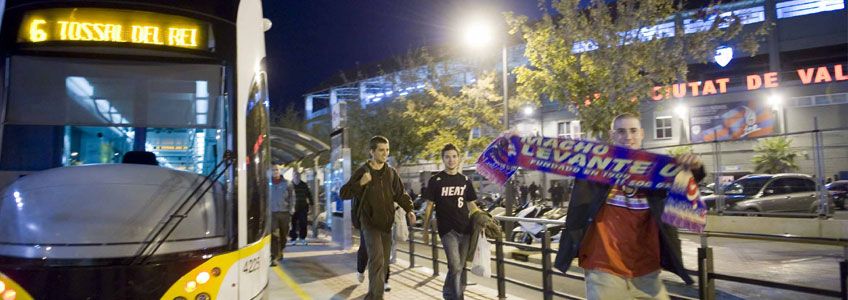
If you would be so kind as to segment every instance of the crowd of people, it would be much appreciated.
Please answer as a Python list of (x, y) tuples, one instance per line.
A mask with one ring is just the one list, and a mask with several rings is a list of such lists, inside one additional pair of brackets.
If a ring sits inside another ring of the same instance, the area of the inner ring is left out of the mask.
[[(659, 275), (663, 269), (678, 275), (687, 283), (694, 282), (683, 267), (679, 240), (676, 228), (662, 222), (661, 217), (667, 194), (667, 190), (653, 190), (593, 182), (574, 178), (573, 188), (567, 189), (557, 181), (547, 190), (554, 206), (559, 207), (569, 198), (566, 221), (554, 267), (563, 272), (571, 269), (574, 259), (584, 273), (587, 299), (670, 299)], [(365, 299), (383, 299), (388, 286), (390, 256), (393, 245), (392, 227), (408, 225), (396, 223), (395, 215), (402, 209), (410, 224), (416, 223), (412, 200), (397, 171), (386, 163), (390, 152), (389, 139), (376, 135), (369, 142), (370, 159), (355, 171), (339, 192), (342, 199), (353, 199), (353, 226), (360, 231), (360, 248), (358, 252), (357, 269), (359, 281), (364, 283), (366, 268), (369, 287)], [(427, 229), (433, 212), (447, 260), (448, 270), (442, 290), (443, 299), (464, 299), (463, 270), (474, 250), (472, 236), (482, 231), (480, 224), (494, 220), (479, 217), (486, 215), (476, 206), (477, 195), (471, 180), (461, 173), (460, 148), (447, 143), (440, 152), (444, 168), (430, 178), (420, 194), (427, 202), (423, 223)], [(275, 261), (282, 258), (289, 221), (293, 225), (290, 235), (292, 243), (305, 245), (306, 216), (314, 204), (309, 189), (297, 173), (290, 185), (282, 177), (279, 169), (275, 169), (271, 193), (274, 228), (279, 232), (274, 235), (272, 254)], [(610, 135), (615, 145), (635, 149), (641, 149), (644, 132), (639, 115), (624, 114), (614, 117), (610, 129)], [(542, 200), (540, 186), (532, 182), (514, 187), (521, 202)], [(704, 177), (703, 162), (696, 156), (687, 154), (677, 158), (678, 162), (691, 171), (698, 182)]]

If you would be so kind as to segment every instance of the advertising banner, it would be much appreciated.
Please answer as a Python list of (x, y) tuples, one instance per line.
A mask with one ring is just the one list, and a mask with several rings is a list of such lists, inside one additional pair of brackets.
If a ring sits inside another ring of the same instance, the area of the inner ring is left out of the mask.
[(743, 139), (764, 136), (774, 133), (774, 118), (771, 108), (756, 101), (748, 101), (713, 105), (697, 106), (690, 108), (690, 134), (692, 143)]

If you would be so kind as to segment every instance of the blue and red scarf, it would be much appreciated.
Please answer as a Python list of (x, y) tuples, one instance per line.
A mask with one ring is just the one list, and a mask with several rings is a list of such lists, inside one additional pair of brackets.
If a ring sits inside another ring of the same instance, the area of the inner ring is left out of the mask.
[(481, 154), (476, 164), (477, 173), (502, 186), (516, 171), (519, 167), (602, 183), (652, 189), (665, 189), (669, 190), (662, 218), (668, 224), (698, 232), (702, 232), (705, 226), (707, 207), (700, 199), (697, 185), (691, 172), (687, 171), (672, 157), (593, 141), (540, 137), (522, 137), (509, 133), (496, 139)]

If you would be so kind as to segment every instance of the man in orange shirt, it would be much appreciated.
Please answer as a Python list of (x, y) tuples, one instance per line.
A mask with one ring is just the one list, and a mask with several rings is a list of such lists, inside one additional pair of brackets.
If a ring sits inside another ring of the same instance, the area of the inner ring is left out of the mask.
[[(658, 275), (663, 268), (678, 275), (688, 284), (693, 283), (683, 266), (677, 229), (660, 221), (668, 191), (643, 189), (598, 183), (577, 179), (575, 181), (563, 236), (554, 266), (563, 272), (568, 270), (574, 258), (578, 258), (579, 266), (585, 270), (585, 279), (588, 299), (670, 299), (666, 290)], [(613, 119), (610, 134), (614, 144), (640, 150), (644, 134), (639, 116), (634, 114), (622, 114)], [(692, 171), (697, 182), (704, 178), (703, 162), (695, 155), (687, 154), (677, 158), (679, 163)]]

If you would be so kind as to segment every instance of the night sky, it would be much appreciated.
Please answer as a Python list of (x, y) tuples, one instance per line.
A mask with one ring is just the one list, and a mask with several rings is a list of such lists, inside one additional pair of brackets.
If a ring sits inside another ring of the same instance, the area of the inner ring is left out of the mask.
[(452, 42), (465, 12), (485, 12), (503, 23), (503, 18), (498, 12), (511, 11), (537, 18), (541, 15), (534, 0), (498, 0), (480, 1), (458, 0), (302, 0), (264, 0), (264, 16), (273, 22), (273, 28), (266, 33), (267, 65), (270, 84), (271, 107), (275, 111), (281, 111), (290, 103), (294, 103), (299, 111), (303, 110), (304, 94), (312, 91), (322, 82), (341, 71), (378, 62), (395, 55), (405, 54), (409, 49)]

